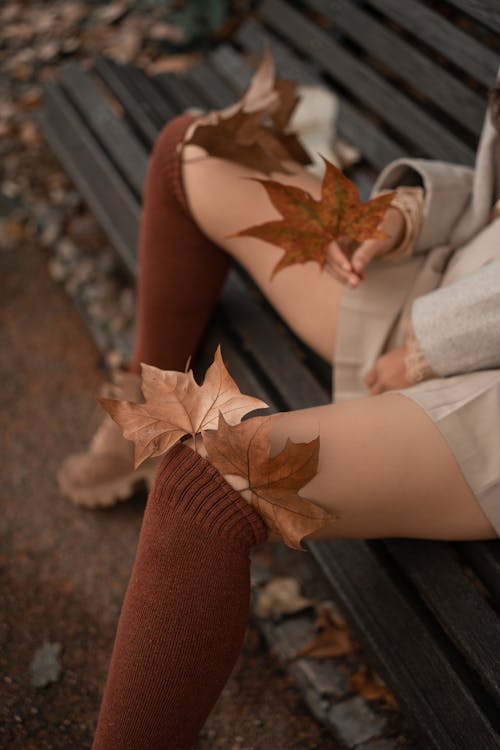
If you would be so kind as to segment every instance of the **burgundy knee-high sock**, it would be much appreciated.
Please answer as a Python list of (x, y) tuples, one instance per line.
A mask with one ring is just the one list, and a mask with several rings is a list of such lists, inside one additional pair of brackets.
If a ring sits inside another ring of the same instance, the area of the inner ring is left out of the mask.
[(230, 264), (230, 257), (200, 230), (191, 215), (182, 183), (181, 161), (175, 148), (195, 116), (184, 114), (172, 119), (164, 126), (155, 143), (149, 160), (144, 192), (139, 238), (138, 306), (135, 349), (128, 370), (140, 373), (140, 363), (144, 362), (164, 369), (184, 370), (188, 356), (194, 354), (215, 305)]
[(240, 651), (247, 623), (250, 594), (249, 552), (252, 545), (266, 541), (267, 530), (260, 516), (206, 459), (182, 444), (177, 444), (163, 458), (146, 506), (136, 557), (121, 613), (92, 750), (188, 750), (193, 744), (230, 674)]

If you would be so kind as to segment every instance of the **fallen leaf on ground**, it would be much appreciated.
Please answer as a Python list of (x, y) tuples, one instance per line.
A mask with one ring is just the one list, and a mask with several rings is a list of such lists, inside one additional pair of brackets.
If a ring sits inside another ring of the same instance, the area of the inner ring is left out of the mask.
[(309, 608), (314, 605), (313, 601), (301, 595), (299, 583), (295, 578), (287, 577), (275, 577), (259, 590), (254, 610), (256, 615), (261, 618), (277, 620), (286, 615), (294, 614)]
[(372, 673), (367, 666), (361, 666), (358, 670), (350, 679), (350, 685), (352, 689), (360, 694), (367, 700), (382, 700), (385, 706), (392, 710), (399, 710), (399, 706), (393, 695), (377, 674)]
[(353, 640), (348, 630), (332, 625), (321, 632), (309, 643), (296, 653), (294, 657), (296, 659), (304, 657), (319, 659), (334, 657), (351, 653), (359, 649), (359, 645)]
[(241, 99), (237, 102), (222, 110), (210, 112), (206, 117), (201, 117), (195, 129), (182, 145), (193, 144), (204, 148), (210, 155), (227, 159), (267, 174), (277, 170), (291, 175), (293, 173), (282, 165), (283, 160), (293, 159), (302, 164), (311, 164), (311, 159), (294, 132), (285, 132), (291, 116), (299, 100), (295, 90), (295, 83), (286, 79), (275, 79), (275, 69), (268, 43), (266, 43), (263, 59)]
[(320, 659), (334, 657), (351, 653), (359, 649), (357, 642), (353, 639), (347, 626), (341, 615), (337, 613), (334, 607), (324, 606), (315, 621), (314, 625), (315, 629), (320, 631), (311, 641), (295, 654), (294, 659), (305, 657)]
[(268, 406), (264, 401), (241, 393), (225, 366), (218, 345), (212, 365), (207, 370), (202, 386), (196, 383), (192, 370), (184, 373), (172, 370), (163, 370), (142, 363), (142, 390), (145, 400), (143, 404), (100, 397), (98, 401), (123, 430), (124, 437), (135, 442), (135, 468), (148, 458), (162, 455), (186, 434), (194, 438), (201, 431), (217, 426), (220, 411), (224, 414), (229, 424), (237, 424), (247, 412)]
[(300, 543), (301, 539), (324, 525), (329, 520), (336, 517), (312, 501), (299, 495), (298, 491), (316, 475), (319, 455), (319, 437), (307, 443), (295, 443), (288, 439), (285, 446), (276, 456), (270, 457), (270, 438), (273, 419), (277, 416), (256, 417), (231, 426), (221, 413), (216, 431), (203, 431), (202, 436), (209, 461), (223, 474), (237, 475), (247, 479), (251, 503), (263, 519), (268, 529), (280, 535), (285, 543), (292, 548), (304, 551)]
[(272, 203), (284, 218), (249, 227), (225, 236), (229, 238), (247, 236), (258, 238), (282, 248), (286, 252), (271, 272), (271, 280), (278, 271), (294, 264), (315, 261), (323, 268), (327, 260), (327, 249), (330, 242), (343, 239), (354, 241), (353, 250), (356, 244), (368, 239), (383, 239), (387, 236), (377, 228), (396, 193), (392, 192), (373, 198), (365, 203), (361, 203), (356, 185), (328, 160), (322, 156), (326, 166), (321, 188), (321, 199), (317, 200), (305, 190), (299, 187), (283, 184), (275, 180), (267, 180), (250, 176), (241, 178), (257, 181), (265, 188)]

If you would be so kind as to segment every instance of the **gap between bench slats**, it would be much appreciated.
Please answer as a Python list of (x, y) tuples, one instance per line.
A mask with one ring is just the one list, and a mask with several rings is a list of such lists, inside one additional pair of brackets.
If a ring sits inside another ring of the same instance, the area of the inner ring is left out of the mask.
[(486, 47), (431, 9), (417, 0), (369, 0), (370, 5), (398, 23), (403, 28), (422, 39), (425, 43), (438, 52), (444, 55), (457, 66), (470, 74), (485, 86), (489, 88), (495, 80), (500, 61), (499, 57)]
[(382, 118), (391, 129), (397, 128), (402, 139), (410, 139), (416, 149), (431, 157), (472, 165), (475, 153), (446, 128), (440, 125), (423, 111), (410, 99), (400, 93), (396, 88), (385, 81), (381, 76), (334, 40), (331, 36), (307, 20), (297, 11), (282, 0), (267, 0), (259, 9), (260, 17), (300, 50), (319, 62), (325, 71), (350, 91), (356, 99), (361, 100)]
[[(477, 138), (481, 132), (486, 106), (486, 100), (468, 88), (440, 66), (380, 22), (348, 0), (308, 0), (308, 4), (331, 21), (333, 29), (339, 29), (354, 41), (383, 63), (400, 78), (419, 90), (445, 113), (456, 120), (459, 127), (466, 126)], [(467, 49), (463, 49), (464, 57), (468, 54)]]

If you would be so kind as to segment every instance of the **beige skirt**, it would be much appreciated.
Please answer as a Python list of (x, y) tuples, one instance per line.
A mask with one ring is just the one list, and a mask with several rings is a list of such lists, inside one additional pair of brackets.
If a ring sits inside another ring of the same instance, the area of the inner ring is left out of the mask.
[[(498, 244), (486, 250), (475, 240), (453, 252), (449, 246), (436, 247), (428, 254), (421, 254), (391, 262), (378, 261), (369, 266), (364, 280), (357, 289), (345, 288), (341, 301), (334, 354), (333, 393), (335, 403), (370, 395), (362, 379), (381, 354), (403, 345), (405, 339), (402, 321), (409, 312), (414, 299), (436, 288), (453, 282), (477, 270), (484, 262), (500, 255)], [(479, 504), (500, 538), (500, 369), (488, 369), (452, 376), (432, 378), (410, 387), (390, 391), (403, 394), (421, 406), (443, 434)]]

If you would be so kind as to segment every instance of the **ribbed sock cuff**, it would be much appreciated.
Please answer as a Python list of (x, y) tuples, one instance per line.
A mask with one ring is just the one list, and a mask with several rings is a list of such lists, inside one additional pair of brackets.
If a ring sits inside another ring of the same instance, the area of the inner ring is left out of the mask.
[(261, 517), (225, 479), (211, 463), (187, 446), (177, 442), (165, 455), (159, 467), (149, 502), (154, 502), (159, 505), (165, 504), (165, 510), (175, 508), (180, 512), (185, 514), (208, 531), (233, 539), (248, 549), (252, 546), (266, 541), (268, 534), (267, 529)]
[(184, 113), (173, 118), (166, 126), (162, 133), (160, 146), (161, 150), (162, 167), (168, 184), (171, 185), (175, 196), (184, 212), (191, 219), (193, 219), (187, 200), (182, 179), (182, 174), (181, 155), (177, 150), (177, 145), (183, 138), (189, 126), (195, 118), (195, 115)]

